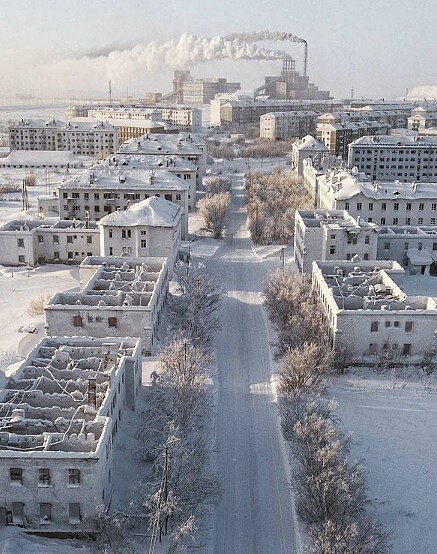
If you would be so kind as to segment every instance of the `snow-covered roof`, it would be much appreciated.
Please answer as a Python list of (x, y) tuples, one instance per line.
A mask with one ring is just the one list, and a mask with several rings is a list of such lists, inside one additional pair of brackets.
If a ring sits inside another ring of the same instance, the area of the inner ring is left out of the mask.
[(98, 121), (94, 119), (82, 118), (75, 118), (78, 119), (84, 119), (84, 121), (79, 121), (71, 120), (67, 122), (64, 122), (58, 119), (53, 118), (48, 120), (40, 119), (22, 119), (15, 124), (11, 125), (11, 129), (20, 128), (33, 128), (37, 129), (52, 128), (64, 131), (89, 131), (98, 130), (115, 131), (114, 127), (107, 123), (102, 121)]
[(418, 148), (416, 147), (437, 148), (437, 138), (430, 136), (419, 136), (406, 134), (404, 135), (400, 135), (394, 136), (390, 135), (364, 136), (357, 139), (350, 144), (350, 146), (363, 146), (382, 147), (387, 146), (391, 148), (398, 147), (411, 147)]
[(21, 150), (13, 150), (7, 157), (0, 159), (0, 165), (59, 165), (76, 164), (80, 162), (80, 158), (69, 151)]
[(388, 126), (388, 124), (377, 121), (371, 120), (365, 120), (361, 121), (349, 121), (330, 123), (317, 123), (317, 131), (323, 131), (346, 130), (355, 130), (371, 128), (378, 129), (386, 129)]
[(93, 169), (87, 170), (69, 179), (65, 182), (59, 185), (59, 190), (90, 189), (96, 190), (101, 189), (113, 189), (124, 190), (128, 189), (149, 190), (166, 190), (187, 191), (189, 187), (188, 183), (167, 170), (161, 169), (156, 170), (136, 169), (129, 169), (111, 166), (96, 165)]
[(123, 143), (120, 147), (117, 153), (142, 154), (148, 154), (152, 155), (161, 154), (192, 155), (200, 156), (202, 152), (194, 143), (180, 137), (180, 135), (166, 134), (161, 134), (158, 139), (155, 135), (132, 139)]
[(299, 140), (295, 142), (293, 146), (299, 150), (303, 150), (307, 149), (316, 150), (320, 151), (327, 152), (328, 150), (326, 146), (323, 142), (319, 141), (310, 135), (306, 135), (306, 136)]
[(261, 119), (265, 119), (271, 117), (275, 117), (279, 118), (286, 117), (284, 118), (301, 117), (315, 117), (320, 113), (313, 111), (307, 110), (309, 111), (281, 111), (269, 112), (260, 116)]
[(121, 211), (116, 211), (100, 219), (99, 225), (118, 226), (132, 226), (136, 225), (158, 227), (174, 227), (179, 220), (182, 214), (182, 209), (179, 205), (164, 199), (154, 196), (132, 205), (126, 210)]
[(109, 156), (103, 160), (94, 165), (93, 168), (97, 168), (101, 166), (114, 166), (143, 169), (165, 169), (173, 173), (180, 171), (196, 171), (197, 166), (192, 162), (175, 155), (142, 155), (120, 154), (115, 154)]

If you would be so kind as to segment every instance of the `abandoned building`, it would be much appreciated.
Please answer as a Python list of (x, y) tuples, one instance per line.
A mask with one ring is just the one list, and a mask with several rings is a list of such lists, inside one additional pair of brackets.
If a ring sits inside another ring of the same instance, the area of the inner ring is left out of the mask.
[[(46, 335), (59, 334), (67, 336), (92, 336), (96, 337), (119, 336), (141, 337), (144, 353), (150, 353), (167, 295), (168, 287), (167, 258), (94, 257), (85, 261), (85, 268), (92, 268), (92, 276), (85, 283), (83, 289), (78, 292), (63, 292), (55, 294), (45, 306), (46, 328)], [(86, 269), (80, 272), (81, 280), (84, 275), (90, 276)]]
[(0, 478), (3, 500), (0, 506), (0, 525), (19, 525), (37, 533), (51, 534), (76, 533), (95, 530), (98, 505), (109, 506), (112, 493), (112, 445), (126, 410), (135, 410), (136, 397), (141, 381), (141, 354), (140, 340), (130, 338), (46, 337), (39, 342), (0, 389)]

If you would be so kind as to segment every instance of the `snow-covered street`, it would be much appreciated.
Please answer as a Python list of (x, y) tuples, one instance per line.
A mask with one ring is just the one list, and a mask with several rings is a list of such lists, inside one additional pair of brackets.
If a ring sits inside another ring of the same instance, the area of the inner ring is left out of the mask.
[(261, 304), (261, 292), (268, 273), (280, 267), (280, 247), (270, 247), (262, 259), (253, 251), (246, 225), (246, 212), (244, 208), (242, 177), (240, 173), (234, 176), (233, 198), (226, 236), (218, 249), (207, 250), (195, 247), (194, 253), (197, 260), (202, 259), (210, 272), (227, 292), (221, 311), (222, 328), (217, 337), (217, 360), (219, 391), (216, 422), (217, 460), (218, 470), (223, 479), (223, 494), (216, 511), (216, 530), (213, 551), (218, 554), (294, 553), (300, 551), (280, 430), (271, 388), (272, 367), (266, 315)]

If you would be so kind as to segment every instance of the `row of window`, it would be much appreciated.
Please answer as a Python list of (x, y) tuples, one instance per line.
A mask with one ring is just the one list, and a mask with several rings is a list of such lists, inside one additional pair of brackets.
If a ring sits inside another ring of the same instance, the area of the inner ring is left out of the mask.
[[(385, 344), (381, 347), (383, 352), (388, 352), (390, 349), (393, 354), (399, 353), (399, 345), (395, 344), (391, 345)], [(403, 343), (401, 354), (404, 356), (411, 356), (412, 347), (411, 343)], [(378, 354), (378, 344), (370, 343), (369, 346), (369, 354), (374, 355)]]
[[(81, 315), (77, 315), (73, 316), (73, 326), (76, 327), (83, 327), (84, 325), (83, 319)], [(116, 328), (117, 326), (117, 317), (108, 317), (107, 320), (108, 327), (112, 327)], [(91, 322), (102, 323), (103, 321), (103, 317), (101, 316), (95, 316), (95, 318), (92, 317), (94, 316), (88, 316), (88, 321)]]
[[(123, 193), (123, 200), (141, 200), (141, 196), (140, 193)], [(113, 199), (121, 199), (121, 193), (108, 192), (103, 194), (102, 198), (106, 200)], [(63, 192), (63, 199), (67, 199), (69, 198), (76, 199), (80, 199), (80, 192), (72, 192), (70, 197), (68, 192)], [(164, 194), (164, 199), (171, 201), (173, 200), (173, 194)], [(87, 191), (83, 195), (83, 200), (89, 200), (90, 195)], [(100, 200), (100, 193), (94, 192), (94, 200)], [(177, 201), (181, 201), (181, 195), (176, 193), (175, 197)], [(150, 194), (145, 194), (144, 199), (149, 198)], [(158, 197), (161, 195), (159, 193), (154, 195)], [(84, 208), (89, 209), (89, 206)]]
[[(387, 202), (382, 202), (379, 207), (382, 212), (387, 210)], [(412, 211), (412, 203), (408, 201), (405, 205), (405, 211)], [(400, 204), (396, 201), (393, 205), (393, 211), (399, 211)], [(356, 207), (356, 211), (362, 211), (363, 206), (361, 202), (357, 202)], [(424, 211), (425, 205), (422, 201), (418, 205), (418, 211)], [(368, 211), (373, 211), (374, 204), (371, 202), (369, 202), (367, 207)], [(431, 203), (431, 211), (437, 211), (437, 203)], [(345, 205), (345, 209), (348, 210), (350, 209), (350, 203), (346, 201)]]
[[(21, 525), (25, 524), (26, 519), (25, 506), (25, 502), (12, 502), (11, 522), (15, 525)], [(52, 505), (48, 502), (41, 502), (39, 505), (39, 523), (44, 525), (52, 523)], [(69, 524), (77, 524), (81, 522), (82, 517), (80, 503), (69, 503)]]
[[(400, 328), (400, 321), (386, 321), (385, 320), (384, 325), (385, 328), (389, 328), (393, 325), (394, 328)], [(413, 322), (407, 320), (404, 324), (404, 331), (407, 333), (412, 333), (413, 331)], [(371, 321), (370, 330), (372, 332), (378, 332), (379, 330), (380, 322), (376, 321), (372, 322)]]
[[(38, 486), (51, 486), (51, 476), (49, 468), (38, 468)], [(10, 482), (14, 484), (21, 485), (23, 484), (23, 476), (24, 470), (21, 468), (13, 467), (9, 469), (10, 478)], [(80, 486), (80, 470), (75, 468), (67, 469), (68, 473), (68, 486)]]

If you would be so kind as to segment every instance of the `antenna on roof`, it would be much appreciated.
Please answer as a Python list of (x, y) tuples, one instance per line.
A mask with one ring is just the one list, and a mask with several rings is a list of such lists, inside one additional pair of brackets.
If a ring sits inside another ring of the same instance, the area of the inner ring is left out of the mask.
[(108, 84), (109, 98), (109, 104), (111, 107), (112, 103), (112, 81), (110, 80), (108, 80)]

